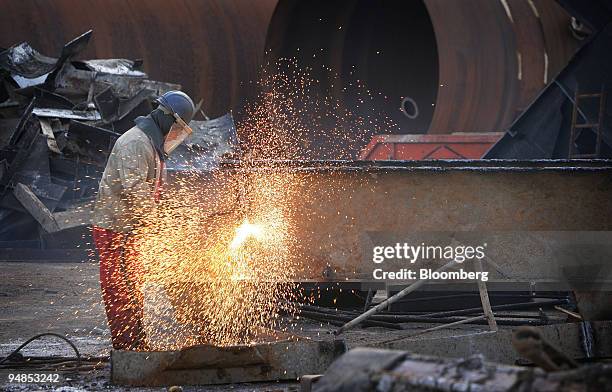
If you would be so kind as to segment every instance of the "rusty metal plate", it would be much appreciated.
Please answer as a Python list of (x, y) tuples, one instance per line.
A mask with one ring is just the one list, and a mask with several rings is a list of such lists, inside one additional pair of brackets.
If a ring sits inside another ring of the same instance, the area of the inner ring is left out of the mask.
[[(371, 252), (374, 245), (413, 240), (417, 243), (433, 238), (429, 234), (472, 236), (481, 241), (489, 241), (488, 254), (506, 270), (506, 274), (515, 281), (526, 279), (565, 280), (572, 263), (559, 263), (559, 256), (548, 251), (551, 246), (556, 249), (569, 241), (607, 242), (612, 232), (612, 209), (609, 201), (612, 196), (612, 169), (607, 162), (537, 161), (455, 161), (389, 162), (370, 163), (360, 162), (312, 161), (277, 163), (271, 168), (265, 161), (258, 167), (237, 170), (264, 171), (268, 176), (291, 175), (296, 189), (282, 201), (292, 206), (288, 218), (291, 232), (297, 236), (291, 254), (296, 265), (303, 266), (296, 279), (326, 279), (338, 281), (371, 279), (373, 265)], [(229, 168), (220, 170), (227, 179), (242, 175)], [(203, 190), (210, 188), (203, 176), (196, 180), (201, 182)], [(538, 262), (543, 259), (550, 261), (551, 269)], [(323, 274), (330, 265), (334, 274)], [(539, 258), (532, 258), (535, 251), (542, 253)]]
[(206, 385), (232, 383), (285, 380), (295, 380), (305, 374), (319, 374), (325, 371), (332, 362), (347, 350), (343, 340), (317, 341), (305, 338), (291, 337), (283, 340), (247, 345), (222, 347), (207, 345), (199, 345), (176, 351), (143, 352), (114, 350), (111, 354), (111, 380), (115, 385), (134, 386)]

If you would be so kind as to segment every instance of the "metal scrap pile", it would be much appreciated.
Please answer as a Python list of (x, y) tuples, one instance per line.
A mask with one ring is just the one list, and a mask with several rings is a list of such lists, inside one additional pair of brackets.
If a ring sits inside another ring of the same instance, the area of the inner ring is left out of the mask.
[[(33, 247), (44, 248), (48, 234), (87, 223), (87, 210), (80, 207), (92, 204), (107, 157), (116, 139), (134, 125), (133, 121), (136, 117), (147, 114), (152, 110), (155, 98), (166, 91), (180, 89), (180, 85), (149, 80), (141, 68), (143, 62), (121, 59), (75, 60), (76, 56), (86, 47), (92, 35), (91, 30), (66, 44), (57, 58), (42, 55), (25, 42), (0, 52), (0, 247), (11, 248)], [(227, 115), (222, 118), (192, 123), (194, 134), (192, 143), (199, 144), (210, 158), (211, 147), (217, 155), (230, 149), (229, 140), (236, 137), (231, 116)], [(184, 158), (185, 150), (184, 146), (176, 155)], [(175, 162), (175, 167), (181, 168), (181, 162)]]

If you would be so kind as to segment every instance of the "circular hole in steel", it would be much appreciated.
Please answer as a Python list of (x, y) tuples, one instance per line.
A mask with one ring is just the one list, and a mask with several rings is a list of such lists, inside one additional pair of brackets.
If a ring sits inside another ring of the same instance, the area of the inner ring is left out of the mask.
[(400, 109), (403, 114), (410, 119), (415, 119), (419, 116), (419, 111), (418, 106), (415, 100), (409, 97), (404, 97), (401, 102)]

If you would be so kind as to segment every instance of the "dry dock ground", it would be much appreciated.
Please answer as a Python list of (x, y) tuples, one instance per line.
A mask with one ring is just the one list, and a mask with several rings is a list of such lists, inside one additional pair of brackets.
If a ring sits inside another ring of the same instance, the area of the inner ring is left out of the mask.
[[(110, 333), (107, 327), (101, 297), (98, 278), (98, 265), (94, 263), (37, 263), (5, 262), (0, 264), (2, 275), (0, 283), (0, 357), (4, 357), (31, 336), (45, 332), (54, 332), (68, 336), (85, 356), (108, 356), (110, 347)], [(35, 390), (45, 390), (73, 392), (84, 391), (125, 390), (109, 384), (109, 365), (103, 369), (81, 373), (63, 386), (51, 385), (28, 386), (8, 383), (5, 373), (0, 383), (0, 389), (10, 391)], [(398, 336), (404, 336), (411, 331), (397, 331), (378, 328), (357, 329), (343, 335), (349, 348), (357, 346), (370, 345)], [(209, 387), (185, 387), (184, 391), (219, 391), (224, 390), (247, 391), (296, 391), (300, 389), (297, 382), (263, 383), (228, 385)], [(63, 342), (51, 336), (34, 342), (24, 350), (23, 355), (49, 356), (60, 355), (73, 356), (72, 350)], [(332, 339), (331, 326), (308, 320), (299, 320), (293, 333), (321, 339)], [(458, 334), (478, 331), (483, 326), (460, 326), (444, 331), (437, 331), (436, 335)], [(134, 388), (128, 390), (164, 391), (166, 388)], [(410, 325), (416, 330), (424, 328), (428, 325)]]

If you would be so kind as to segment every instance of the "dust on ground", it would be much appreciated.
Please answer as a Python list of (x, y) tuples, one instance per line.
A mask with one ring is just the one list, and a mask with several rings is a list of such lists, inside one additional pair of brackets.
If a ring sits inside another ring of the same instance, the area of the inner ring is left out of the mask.
[[(83, 356), (104, 357), (109, 355), (111, 344), (100, 289), (97, 263), (54, 263), (2, 262), (0, 266), (3, 278), (0, 282), (0, 357), (4, 357), (30, 337), (43, 332), (53, 332), (67, 336), (77, 347)], [(58, 392), (101, 391), (165, 391), (167, 388), (121, 388), (110, 384), (110, 370), (107, 364), (104, 369), (80, 373), (60, 387), (54, 384), (33, 386), (6, 383), (7, 379), (0, 380), (0, 388), (9, 391), (49, 390)], [(385, 340), (408, 335), (410, 331), (398, 331), (379, 328), (356, 329), (342, 334), (348, 347), (372, 345)], [(299, 391), (299, 383), (295, 382), (258, 383), (225, 385), (205, 387), (184, 387), (185, 391)], [(47, 337), (33, 342), (23, 350), (23, 355), (50, 356), (74, 356), (72, 350), (62, 341), (53, 337)], [(295, 323), (294, 334), (322, 340), (333, 339), (331, 332), (334, 327), (324, 323), (301, 319)], [(473, 326), (459, 326), (452, 329), (437, 332), (437, 334), (456, 334), (475, 330)], [(410, 328), (415, 331), (427, 328), (428, 324), (411, 324)]]

